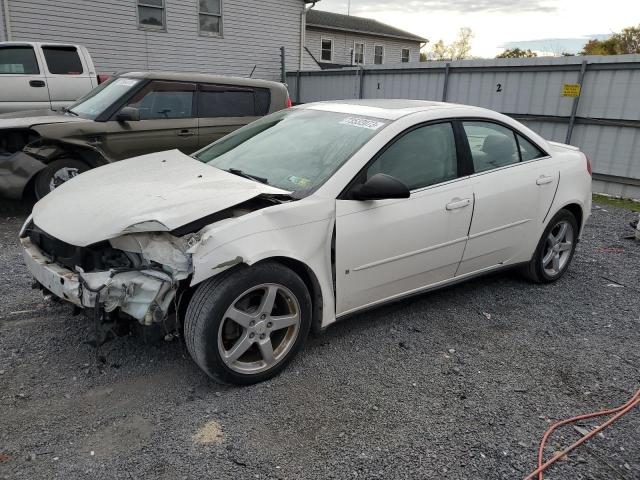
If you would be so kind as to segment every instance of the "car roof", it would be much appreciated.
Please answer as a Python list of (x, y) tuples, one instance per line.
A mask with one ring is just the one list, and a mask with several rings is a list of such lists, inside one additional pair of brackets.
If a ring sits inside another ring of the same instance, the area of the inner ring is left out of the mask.
[(394, 121), (407, 115), (421, 112), (438, 110), (443, 116), (447, 115), (448, 111), (454, 110), (465, 109), (469, 115), (477, 114), (479, 116), (486, 116), (489, 111), (483, 108), (457, 104), (441, 102), (417, 100), (389, 99), (378, 99), (374, 100), (345, 100), (337, 101), (319, 102), (302, 105), (296, 108), (310, 109), (373, 117), (388, 120)]
[(285, 88), (284, 84), (278, 82), (240, 77), (215, 75), (199, 73), (188, 73), (160, 71), (130, 71), (119, 73), (119, 76), (130, 78), (141, 78), (153, 80), (167, 80), (174, 81), (197, 82), (216, 83), (229, 85), (248, 86), (276, 89), (277, 88), (281, 89)]

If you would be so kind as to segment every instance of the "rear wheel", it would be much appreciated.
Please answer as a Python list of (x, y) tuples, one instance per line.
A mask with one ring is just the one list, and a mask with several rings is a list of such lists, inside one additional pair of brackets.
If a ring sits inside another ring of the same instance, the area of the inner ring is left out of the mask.
[(192, 357), (202, 370), (217, 381), (236, 384), (252, 384), (271, 378), (280, 372), (302, 347), (308, 334), (311, 321), (311, 299), (305, 284), (296, 273), (277, 263), (268, 262), (215, 277), (198, 287), (187, 308), (184, 327), (186, 345)]
[(549, 223), (540, 240), (533, 257), (525, 269), (525, 276), (536, 283), (549, 283), (558, 280), (567, 270), (575, 252), (579, 229), (576, 219), (572, 213), (563, 209), (556, 214)]
[(90, 169), (89, 165), (82, 161), (71, 158), (61, 158), (50, 163), (42, 170), (38, 174), (35, 181), (34, 188), (37, 199), (41, 199), (56, 188), (72, 178)]

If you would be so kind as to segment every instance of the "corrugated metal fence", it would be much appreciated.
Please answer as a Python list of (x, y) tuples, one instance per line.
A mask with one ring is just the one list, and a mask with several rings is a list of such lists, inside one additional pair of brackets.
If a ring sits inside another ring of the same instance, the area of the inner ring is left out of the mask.
[[(477, 60), (452, 62), (431, 62), (395, 65), (391, 68), (383, 65), (308, 72), (288, 72), (287, 79), (292, 98), (298, 103), (339, 99), (405, 98), (443, 101), (481, 106), (507, 114), (521, 121), (548, 139), (578, 146), (591, 157), (594, 167), (594, 191), (640, 199), (640, 54), (604, 57), (544, 57), (529, 59)], [(581, 85), (579, 96), (564, 96), (577, 94), (575, 84)]]

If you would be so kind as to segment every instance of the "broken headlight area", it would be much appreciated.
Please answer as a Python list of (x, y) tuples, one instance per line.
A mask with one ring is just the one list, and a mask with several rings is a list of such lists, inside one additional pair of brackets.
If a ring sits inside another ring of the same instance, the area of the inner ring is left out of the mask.
[(98, 302), (99, 309), (109, 314), (123, 313), (135, 319), (142, 325), (151, 325), (165, 322), (175, 311), (175, 303), (182, 284), (192, 272), (190, 255), (186, 254), (187, 246), (186, 240), (174, 237), (166, 233), (149, 233), (129, 234), (85, 247), (71, 245), (49, 235), (31, 222), (24, 230), (21, 240), (24, 248), (26, 263), (39, 285), (47, 291), (80, 307), (94, 309)]

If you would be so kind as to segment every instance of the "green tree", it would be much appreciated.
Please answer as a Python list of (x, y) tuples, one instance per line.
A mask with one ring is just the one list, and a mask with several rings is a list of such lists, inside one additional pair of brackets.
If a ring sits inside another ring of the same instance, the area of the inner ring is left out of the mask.
[(449, 45), (446, 45), (442, 39), (433, 44), (430, 51), (425, 56), (427, 60), (434, 60), (438, 61), (447, 60), (461, 60), (469, 57), (471, 46), (471, 41), (474, 35), (471, 29), (467, 27), (462, 27), (459, 32), (457, 39)]
[(603, 40), (591, 39), (583, 48), (582, 55), (608, 55), (631, 54), (636, 54), (640, 53), (640, 24), (636, 27), (627, 27), (620, 32), (613, 34), (610, 38)]
[(519, 48), (512, 49), (507, 49), (495, 58), (530, 58), (537, 57), (537, 53), (530, 50), (531, 49), (523, 50)]

